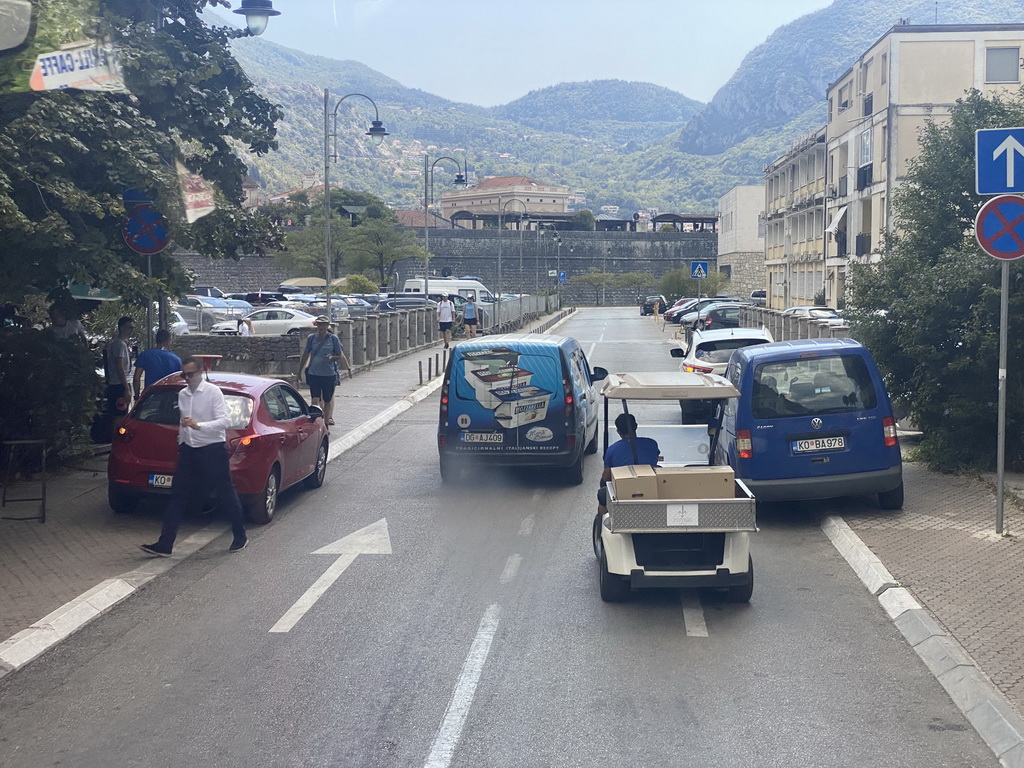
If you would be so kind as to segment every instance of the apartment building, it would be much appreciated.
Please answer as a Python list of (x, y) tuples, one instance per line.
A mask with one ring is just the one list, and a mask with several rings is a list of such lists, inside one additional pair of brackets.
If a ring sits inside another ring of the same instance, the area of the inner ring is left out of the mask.
[(717, 263), (719, 271), (728, 274), (730, 281), (730, 293), (747, 297), (751, 291), (765, 288), (765, 185), (743, 185), (734, 187), (718, 200), (718, 240)]
[(1021, 88), (1021, 52), (1024, 47), (1024, 24), (1007, 25), (898, 25), (891, 28), (827, 89), (827, 144), (826, 245), (829, 266), (835, 265), (826, 286), (829, 303), (844, 292), (847, 264), (851, 261), (873, 263), (882, 256), (883, 236), (893, 224), (891, 194), (906, 176), (909, 162), (918, 154), (918, 131), (929, 122), (946, 120), (953, 103), (973, 87), (988, 95)]
[[(826, 264), (824, 245), (825, 176), (826, 164), (826, 131), (822, 128), (794, 143), (785, 154), (765, 168), (764, 203), (764, 264), (767, 307), (775, 309), (816, 303), (824, 290), (827, 301), (830, 297), (825, 287), (828, 275), (837, 271), (835, 256)], [(831, 305), (835, 306), (834, 296)]]

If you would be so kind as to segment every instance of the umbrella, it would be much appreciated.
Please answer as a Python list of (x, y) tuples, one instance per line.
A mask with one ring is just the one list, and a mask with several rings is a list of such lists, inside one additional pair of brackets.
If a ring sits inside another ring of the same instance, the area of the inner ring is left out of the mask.
[(326, 282), (323, 278), (313, 277), (299, 277), (286, 280), (281, 283), (282, 286), (303, 287), (322, 287), (326, 286)]
[(105, 288), (96, 288), (83, 284), (70, 284), (68, 288), (72, 296), (76, 299), (98, 301), (119, 301), (120, 297), (110, 290)]

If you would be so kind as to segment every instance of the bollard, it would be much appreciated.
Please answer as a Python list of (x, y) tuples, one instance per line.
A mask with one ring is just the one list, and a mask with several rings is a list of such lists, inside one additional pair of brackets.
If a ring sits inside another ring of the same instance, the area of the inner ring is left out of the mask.
[(440, 361), (438, 353), (435, 353), (434, 359), (434, 363), (435, 369), (439, 376), (441, 370), (440, 367)]
[(422, 360), (418, 361), (419, 385), (423, 386), (424, 382), (423, 375), (423, 371)]
[(433, 376), (433, 359), (428, 357), (428, 380), (432, 380)]

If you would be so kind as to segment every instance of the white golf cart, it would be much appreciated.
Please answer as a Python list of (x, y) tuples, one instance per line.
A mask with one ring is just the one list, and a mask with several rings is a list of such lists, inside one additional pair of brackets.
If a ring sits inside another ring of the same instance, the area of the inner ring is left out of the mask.
[[(662, 457), (657, 467), (638, 465), (613, 468), (607, 487), (607, 513), (596, 515), (593, 528), (594, 551), (597, 557), (601, 598), (609, 603), (627, 600), (634, 588), (706, 588), (723, 590), (729, 602), (750, 602), (755, 577), (749, 545), (749, 534), (757, 530), (754, 497), (729, 467), (714, 466), (715, 444), (719, 436), (722, 410), (727, 399), (738, 397), (740, 393), (720, 375), (672, 372), (610, 373), (603, 384), (605, 433), (603, 450), (607, 451), (614, 418), (609, 419), (609, 402), (620, 399), (623, 412), (629, 412), (627, 403), (634, 402), (638, 424), (637, 436), (656, 439)], [(680, 400), (714, 400), (710, 423), (702, 425), (675, 425)], [(653, 401), (663, 401), (668, 408), (659, 408)]]

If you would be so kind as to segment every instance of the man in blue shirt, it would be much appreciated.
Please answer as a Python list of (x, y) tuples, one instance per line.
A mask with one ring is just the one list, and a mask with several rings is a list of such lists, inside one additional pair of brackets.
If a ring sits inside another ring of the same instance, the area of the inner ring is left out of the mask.
[(615, 419), (615, 425), (620, 438), (607, 449), (604, 459), (604, 469), (601, 479), (601, 486), (598, 492), (599, 509), (598, 520), (606, 513), (607, 498), (606, 485), (612, 476), (612, 467), (649, 464), (653, 467), (660, 459), (660, 449), (655, 439), (636, 436), (637, 423), (633, 414), (623, 413)]
[(169, 345), (172, 337), (170, 332), (165, 329), (159, 329), (155, 337), (156, 347), (144, 351), (138, 355), (133, 380), (133, 388), (136, 402), (140, 397), (142, 373), (145, 373), (145, 388), (168, 375), (179, 372), (182, 364), (180, 358), (169, 350)]

